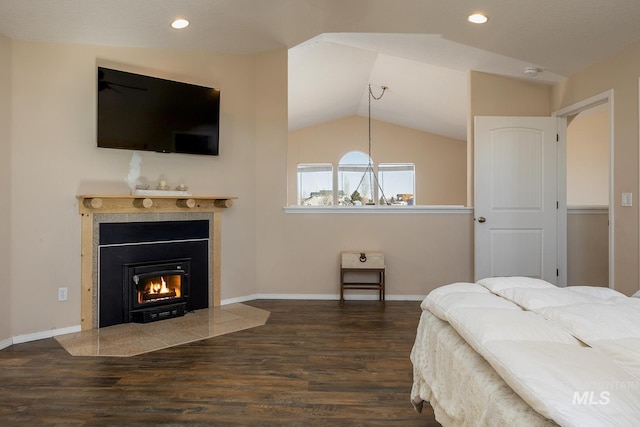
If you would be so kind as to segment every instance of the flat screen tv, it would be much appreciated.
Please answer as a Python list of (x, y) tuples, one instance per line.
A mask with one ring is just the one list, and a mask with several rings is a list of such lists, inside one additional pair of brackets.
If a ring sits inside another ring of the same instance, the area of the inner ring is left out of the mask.
[(220, 91), (217, 89), (131, 73), (98, 66), (97, 87), (97, 147), (176, 153), (198, 154), (217, 156), (219, 152), (219, 121)]

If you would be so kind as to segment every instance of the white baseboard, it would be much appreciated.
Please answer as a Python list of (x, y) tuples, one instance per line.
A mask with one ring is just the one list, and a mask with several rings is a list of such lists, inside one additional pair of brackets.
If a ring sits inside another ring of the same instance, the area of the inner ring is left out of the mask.
[[(244, 302), (259, 299), (272, 300), (276, 299), (289, 300), (339, 300), (339, 294), (279, 294), (261, 293), (235, 298), (222, 300), (220, 305), (224, 305), (232, 303)], [(386, 295), (384, 300), (391, 301), (422, 301), (425, 297), (425, 295)], [(345, 295), (345, 300), (378, 300), (378, 294)]]
[(230, 298), (221, 300), (221, 304), (222, 306), (235, 303), (240, 303), (258, 299), (255, 294), (251, 295), (248, 295), (240, 297)]
[(0, 350), (1, 350), (8, 347), (12, 345), (13, 341), (11, 338), (9, 338), (2, 341), (0, 341)]
[(387, 300), (394, 301), (420, 301), (420, 302), (424, 300), (426, 296), (426, 294), (422, 294), (422, 295), (394, 295), (386, 297)]
[(257, 294), (255, 299), (276, 300), (274, 299), (291, 300), (338, 300), (340, 295), (330, 294), (271, 294), (267, 293), (265, 294)]
[(56, 329), (28, 334), (16, 336), (12, 339), (13, 344), (17, 344), (49, 338), (59, 335), (62, 335), (81, 331), (81, 325), (76, 325), (78, 326), (73, 326), (64, 328)]

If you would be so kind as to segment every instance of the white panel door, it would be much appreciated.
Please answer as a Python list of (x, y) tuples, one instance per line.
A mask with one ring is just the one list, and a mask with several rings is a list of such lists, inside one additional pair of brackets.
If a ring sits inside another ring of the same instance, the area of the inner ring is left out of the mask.
[(557, 236), (558, 224), (558, 155), (557, 144), (558, 124), (562, 119), (546, 117), (475, 117), (475, 279), (503, 276), (524, 276), (541, 278), (555, 284), (557, 280), (558, 256)]

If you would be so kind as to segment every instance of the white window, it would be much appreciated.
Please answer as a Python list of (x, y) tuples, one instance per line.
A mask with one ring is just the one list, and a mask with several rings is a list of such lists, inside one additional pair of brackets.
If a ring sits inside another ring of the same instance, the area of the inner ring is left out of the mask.
[(304, 206), (354, 205), (390, 205), (394, 206), (415, 205), (415, 165), (411, 163), (382, 163), (375, 167), (367, 154), (359, 151), (353, 151), (346, 154), (340, 159), (337, 169), (337, 182), (334, 184), (334, 169), (331, 163), (310, 163), (297, 165), (297, 204)]
[(385, 205), (385, 198), (387, 204), (396, 205), (415, 205), (415, 166), (413, 163), (391, 164), (386, 164), (382, 163), (378, 165), (378, 177), (382, 191), (379, 202)]
[(370, 158), (364, 153), (357, 151), (353, 151), (344, 155), (341, 159), (338, 165), (338, 205), (360, 205), (375, 204), (375, 189), (377, 185)]
[(316, 163), (314, 164), (299, 164), (297, 167), (298, 194), (297, 195), (299, 205), (308, 205), (312, 206), (333, 205), (333, 164), (328, 164)]

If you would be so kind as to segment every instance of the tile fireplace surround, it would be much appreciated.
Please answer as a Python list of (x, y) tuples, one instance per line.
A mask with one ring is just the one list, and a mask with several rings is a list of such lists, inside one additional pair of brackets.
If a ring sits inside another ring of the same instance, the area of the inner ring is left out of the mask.
[(210, 248), (209, 287), (209, 309), (212, 310), (220, 306), (221, 215), (223, 210), (231, 207), (236, 197), (163, 195), (142, 196), (107, 194), (83, 192), (77, 196), (79, 203), (79, 211), (81, 215), (81, 327), (82, 331), (98, 329), (97, 300), (98, 293), (97, 266), (97, 256), (99, 240), (99, 223), (107, 222), (175, 221), (197, 219), (208, 219), (210, 224), (209, 229)]

